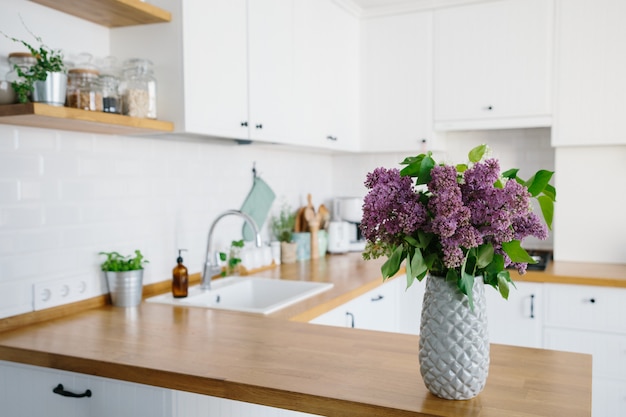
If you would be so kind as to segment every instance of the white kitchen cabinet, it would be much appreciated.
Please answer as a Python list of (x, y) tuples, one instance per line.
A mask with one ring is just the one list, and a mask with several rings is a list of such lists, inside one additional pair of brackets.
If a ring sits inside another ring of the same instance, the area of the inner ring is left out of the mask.
[[(292, 93), (293, 57), (293, 0), (248, 0), (248, 49), (249, 123), (249, 139), (267, 142), (290, 143), (293, 101)], [(214, 10), (214, 14), (220, 11)]]
[(394, 332), (398, 330), (397, 319), (397, 288), (395, 280), (382, 284), (382, 285), (322, 315), (311, 321), (311, 323), (343, 327)]
[(293, 83), (294, 89), (293, 132), (294, 140), (304, 145), (338, 150), (355, 151), (358, 147), (358, 110), (359, 50), (358, 46), (359, 26), (358, 19), (330, 0), (299, 0), (294, 2), (294, 26)]
[(626, 126), (623, 122), (626, 102), (626, 57), (624, 53), (626, 2), (618, 0), (556, 0), (555, 120), (552, 135), (552, 146), (603, 145), (626, 144)]
[(553, 5), (551, 0), (501, 0), (439, 9), (434, 12), (434, 114), (436, 130), (492, 128), (511, 128), (551, 126), (551, 94)]
[(485, 286), (487, 306), (489, 337), (491, 343), (540, 348), (542, 347), (543, 319), (542, 305), (543, 299), (543, 284), (517, 281), (515, 289), (511, 286), (508, 299), (504, 299), (497, 290), (489, 286)]
[[(166, 389), (58, 370), (8, 362), (0, 360), (0, 402), (3, 416), (18, 417), (42, 416), (49, 417), (107, 417), (111, 416), (122, 417), (151, 416), (156, 417), (173, 417), (171, 391)], [(91, 397), (75, 398), (67, 397), (56, 394), (52, 391), (59, 384), (63, 385), (64, 390), (79, 394), (91, 391)]]
[(172, 7), (172, 22), (165, 25), (153, 25), (115, 29), (111, 30), (111, 48), (113, 55), (121, 57), (136, 56), (141, 50), (141, 56), (151, 59), (157, 68), (159, 113), (174, 120), (177, 133), (201, 136), (270, 142), (291, 143), (292, 73), (293, 39), (293, 0), (262, 0), (257, 1), (237, 0), (188, 0), (174, 4), (165, 0), (154, 0), (155, 4)]
[(626, 296), (626, 289), (617, 288), (553, 284), (545, 284), (546, 305), (544, 335), (544, 348), (592, 354), (593, 358), (593, 416), (626, 416), (626, 340), (626, 304), (623, 300)]
[(379, 17), (367, 19), (362, 21), (361, 104), (361, 150), (366, 152), (375, 151), (408, 151), (417, 154), (424, 150), (437, 149), (433, 129), (432, 92), (432, 11)]
[(394, 280), (397, 292), (398, 326), (398, 332), (402, 333), (418, 335), (420, 334), (421, 317), (422, 307), (426, 283), (425, 279), (420, 282), (415, 280), (409, 288), (406, 288), (406, 276), (400, 276)]

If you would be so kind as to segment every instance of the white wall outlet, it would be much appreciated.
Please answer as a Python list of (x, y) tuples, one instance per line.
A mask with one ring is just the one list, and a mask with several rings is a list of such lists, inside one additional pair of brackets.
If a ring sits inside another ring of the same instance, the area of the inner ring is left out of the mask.
[(97, 295), (87, 276), (82, 275), (80, 276), (69, 277), (43, 282), (33, 284), (33, 296), (34, 304), (33, 309), (36, 311), (61, 305), (86, 299)]

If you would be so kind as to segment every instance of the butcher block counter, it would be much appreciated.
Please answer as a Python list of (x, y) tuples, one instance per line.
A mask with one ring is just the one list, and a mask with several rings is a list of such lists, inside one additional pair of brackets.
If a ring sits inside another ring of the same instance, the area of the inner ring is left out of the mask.
[(327, 416), (591, 416), (591, 355), (492, 344), (489, 376), (485, 390), (473, 400), (453, 401), (439, 399), (428, 392), (420, 378), (418, 360), (418, 336), (315, 325), (301, 322), (303, 317), (331, 308), (380, 284), (380, 261), (364, 262), (358, 254), (330, 256), (320, 260), (281, 266), (260, 275), (279, 278), (334, 282), (333, 289), (269, 316), (147, 303), (128, 309), (93, 303), (79, 310), (58, 309), (45, 318), (39, 313), (35, 322), (24, 318), (4, 319), (0, 340), (0, 360), (53, 368)]

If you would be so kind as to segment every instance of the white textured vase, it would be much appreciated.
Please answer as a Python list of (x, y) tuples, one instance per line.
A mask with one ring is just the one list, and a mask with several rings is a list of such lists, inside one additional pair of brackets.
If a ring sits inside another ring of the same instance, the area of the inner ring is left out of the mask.
[(473, 398), (483, 390), (487, 379), (489, 367), (489, 344), (484, 286), (482, 278), (476, 277), (473, 292), (474, 309), (470, 309), (467, 297), (459, 291), (455, 282), (448, 282), (442, 277), (428, 276), (422, 309), (419, 346), (419, 355), (420, 371), (424, 382), (429, 391), (440, 398), (462, 400)]

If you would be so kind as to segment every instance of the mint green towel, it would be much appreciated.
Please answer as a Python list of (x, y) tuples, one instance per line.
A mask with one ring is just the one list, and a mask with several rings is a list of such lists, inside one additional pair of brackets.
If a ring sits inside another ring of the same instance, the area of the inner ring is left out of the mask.
[[(275, 195), (271, 188), (259, 177), (255, 177), (252, 188), (245, 200), (242, 206), (241, 211), (252, 217), (260, 229), (261, 229), (268, 215), (270, 209), (275, 198)], [(255, 241), (255, 235), (253, 230), (246, 222), (243, 227), (242, 233), (244, 241)]]

